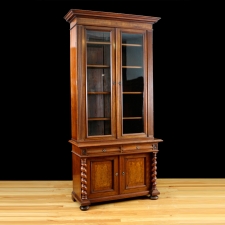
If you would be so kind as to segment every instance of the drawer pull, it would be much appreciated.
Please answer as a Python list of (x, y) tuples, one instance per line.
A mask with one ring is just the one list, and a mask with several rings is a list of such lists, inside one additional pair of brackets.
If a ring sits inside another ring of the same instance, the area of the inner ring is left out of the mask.
[(102, 152), (106, 152), (106, 149), (103, 149)]
[(139, 149), (141, 147), (137, 146), (136, 145), (136, 149)]

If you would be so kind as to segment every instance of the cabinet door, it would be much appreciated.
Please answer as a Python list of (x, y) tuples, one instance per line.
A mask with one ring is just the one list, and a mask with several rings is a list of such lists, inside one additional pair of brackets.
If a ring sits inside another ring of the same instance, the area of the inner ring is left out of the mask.
[(105, 196), (117, 195), (118, 193), (118, 156), (114, 156), (116, 157), (107, 157), (91, 158), (87, 160), (87, 165), (88, 171), (87, 175), (88, 177), (87, 182), (87, 186), (88, 198), (97, 198)]
[(119, 84), (117, 90), (117, 94), (118, 98), (117, 107), (119, 118), (117, 129), (118, 131), (118, 136), (121, 138), (127, 138), (128, 136), (137, 137), (147, 137), (147, 69), (147, 44), (146, 31), (141, 31), (125, 30), (117, 29), (117, 59), (120, 59), (117, 64), (117, 79)]
[(121, 167), (120, 176), (121, 176), (120, 183), (120, 193), (130, 193), (135, 192), (148, 191), (150, 188), (150, 154), (132, 154), (134, 155), (130, 155), (122, 156), (120, 158), (120, 169)]
[(113, 104), (115, 101), (115, 86), (112, 85), (115, 81), (115, 52), (114, 45), (115, 47), (114, 29), (103, 28), (99, 27), (84, 27), (86, 63), (85, 64), (86, 94), (86, 138), (91, 139), (106, 139), (115, 138), (116, 129), (115, 120), (115, 105)]

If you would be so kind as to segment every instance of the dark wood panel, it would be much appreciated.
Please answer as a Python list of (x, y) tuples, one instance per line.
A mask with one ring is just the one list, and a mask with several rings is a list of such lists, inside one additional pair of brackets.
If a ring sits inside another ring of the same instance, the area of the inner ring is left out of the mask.
[(120, 174), (121, 174), (120, 187), (120, 192), (123, 193), (129, 193), (142, 191), (146, 191), (150, 189), (150, 172), (148, 169), (150, 166), (150, 154), (146, 153), (148, 154), (144, 154), (121, 156), (120, 165), (121, 169)]
[[(80, 157), (79, 157), (75, 154), (72, 153), (72, 170), (73, 186), (73, 190), (76, 194), (77, 196), (81, 196), (81, 181), (80, 177), (81, 171), (80, 173), (81, 166)], [(74, 146), (73, 147), (73, 151), (76, 152), (76, 148), (78, 147)]]
[(118, 158), (116, 155), (115, 157), (111, 157), (93, 158), (88, 159), (88, 194), (89, 198), (93, 198), (118, 194), (118, 174), (118, 162)]
[(71, 97), (71, 134), (72, 138), (77, 139), (77, 121), (78, 117), (77, 113), (78, 107), (77, 94), (78, 96), (77, 90), (78, 92), (77, 81), (77, 57), (77, 29), (75, 26), (74, 28), (70, 30), (70, 57), (74, 59), (75, 60), (71, 60), (70, 69), (70, 73), (71, 73), (70, 77), (71, 89), (70, 87)]
[(148, 132), (148, 137), (153, 137), (154, 135), (154, 130), (153, 123), (154, 125), (153, 114), (153, 51), (152, 47), (153, 41), (153, 32), (151, 31), (147, 31), (147, 40), (148, 44), (147, 53), (148, 64), (147, 79), (147, 85), (148, 93), (147, 100), (148, 98), (147, 105), (148, 123), (146, 124)]

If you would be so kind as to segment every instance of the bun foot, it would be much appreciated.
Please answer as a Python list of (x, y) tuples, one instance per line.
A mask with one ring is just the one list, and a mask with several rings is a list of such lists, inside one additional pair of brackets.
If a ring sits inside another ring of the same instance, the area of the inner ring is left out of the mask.
[(87, 211), (89, 208), (89, 206), (80, 206), (80, 210), (83, 211)]
[(153, 200), (157, 200), (158, 198), (158, 196), (150, 196), (150, 199)]

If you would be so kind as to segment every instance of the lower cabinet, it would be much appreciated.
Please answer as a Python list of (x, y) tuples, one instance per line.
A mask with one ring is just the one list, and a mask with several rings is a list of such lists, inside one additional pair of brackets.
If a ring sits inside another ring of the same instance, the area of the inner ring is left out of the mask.
[(155, 187), (156, 174), (155, 174), (154, 166), (156, 169), (156, 161), (154, 157), (151, 156), (156, 153), (150, 152), (145, 153), (126, 154), (107, 156), (85, 157), (81, 157), (76, 154), (73, 154), (73, 186), (72, 199), (79, 201), (81, 205), (80, 210), (87, 210), (92, 203), (93, 203), (140, 196), (152, 194), (152, 190), (154, 187), (154, 195), (160, 194)]

